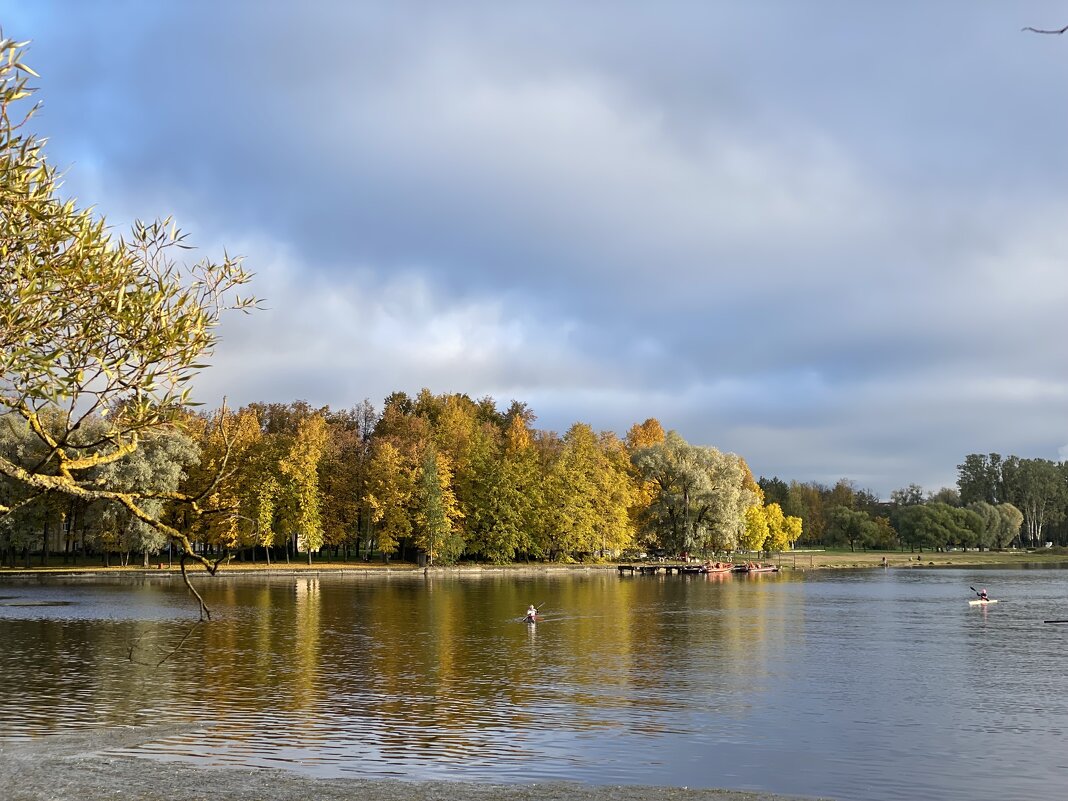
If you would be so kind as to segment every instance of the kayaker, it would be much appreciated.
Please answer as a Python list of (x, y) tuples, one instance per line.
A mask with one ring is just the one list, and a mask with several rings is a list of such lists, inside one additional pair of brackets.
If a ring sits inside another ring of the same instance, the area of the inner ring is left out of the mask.
[(529, 605), (528, 609), (526, 613), (526, 622), (536, 622), (537, 608), (533, 605)]
[(988, 600), (987, 590), (984, 587), (978, 594), (979, 599), (984, 601)]

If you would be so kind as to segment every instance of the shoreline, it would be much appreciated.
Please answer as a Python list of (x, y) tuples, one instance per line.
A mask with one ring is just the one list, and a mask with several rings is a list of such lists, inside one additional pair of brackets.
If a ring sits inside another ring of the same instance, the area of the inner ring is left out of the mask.
[(169, 736), (184, 726), (152, 726), (148, 727), (104, 728), (19, 740), (0, 740), (0, 779), (7, 801), (51, 801), (57, 798), (76, 798), (82, 801), (102, 801), (119, 796), (136, 801), (280, 801), (311, 797), (321, 801), (392, 801), (399, 796), (414, 801), (654, 801), (820, 801), (809, 797), (776, 795), (760, 792), (636, 785), (592, 785), (564, 782), (517, 784), (409, 780), (405, 779), (320, 778), (283, 769), (227, 767), (204, 767), (190, 763), (115, 753), (113, 749), (135, 749), (138, 745)]
[[(909, 569), (939, 567), (1018, 567), (1023, 565), (1068, 566), (1068, 554), (1015, 550), (1011, 551), (960, 551), (919, 553), (897, 552), (880, 552), (802, 551), (785, 553), (761, 561), (779, 566), (783, 572), (803, 572), (812, 570), (863, 569)], [(559, 564), (550, 563), (474, 564), (423, 567), (410, 563), (322, 562), (309, 565), (305, 563), (272, 564), (235, 562), (221, 567), (216, 576), (257, 574), (276, 575), (302, 575), (326, 573), (356, 574), (445, 575), (522, 574), (617, 571), (619, 565), (657, 563), (619, 560), (610, 562)], [(154, 566), (116, 566), (106, 567), (95, 565), (38, 566), (27, 568), (0, 567), (0, 583), (6, 578), (100, 576), (159, 577), (182, 575), (179, 566), (156, 562)], [(205, 576), (205, 571), (195, 565), (186, 569), (191, 577)], [(667, 559), (663, 564), (676, 564)]]

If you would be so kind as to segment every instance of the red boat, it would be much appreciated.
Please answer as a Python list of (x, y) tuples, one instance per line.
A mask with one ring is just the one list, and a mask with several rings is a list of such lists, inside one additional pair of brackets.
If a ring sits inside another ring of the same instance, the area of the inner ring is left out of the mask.
[(732, 572), (735, 568), (735, 566), (728, 564), (718, 566), (706, 564), (701, 567), (700, 572), (706, 574), (720, 574)]

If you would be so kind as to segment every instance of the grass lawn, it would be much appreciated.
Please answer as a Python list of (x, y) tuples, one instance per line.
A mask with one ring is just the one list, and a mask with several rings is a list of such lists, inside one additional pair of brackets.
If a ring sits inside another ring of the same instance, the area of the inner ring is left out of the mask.
[(847, 548), (815, 551), (799, 551), (795, 553), (784, 553), (774, 560), (785, 568), (795, 567), (799, 569), (881, 567), (885, 558), (887, 567), (954, 566), (1010, 566), (1028, 563), (1068, 563), (1068, 553), (1044, 551), (1009, 550), (1000, 552), (982, 551), (918, 552), (914, 553), (898, 551), (864, 551), (850, 552)]

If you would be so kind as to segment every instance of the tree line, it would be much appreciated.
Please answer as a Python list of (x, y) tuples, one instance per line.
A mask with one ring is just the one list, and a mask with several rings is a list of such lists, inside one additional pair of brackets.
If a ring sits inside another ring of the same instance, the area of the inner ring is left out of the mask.
[(1031, 548), (1043, 547), (1047, 543), (1068, 545), (1068, 463), (995, 454), (968, 454), (958, 466), (957, 486), (927, 493), (916, 483), (891, 492), (889, 500), (881, 500), (869, 490), (859, 489), (846, 478), (832, 486), (762, 477), (759, 481), (767, 502), (777, 503), (786, 513), (804, 518), (804, 534), (799, 541), (801, 545), (889, 549), (897, 548), (924, 549), (970, 548), (1000, 549), (1015, 545)]
[[(324, 551), (338, 559), (400, 558), (447, 565), (464, 559), (498, 564), (526, 560), (570, 561), (613, 557), (637, 550), (669, 554), (785, 550), (794, 546), (890, 549), (1006, 548), (1016, 543), (1037, 548), (1050, 536), (1063, 543), (1068, 493), (1068, 464), (1009, 456), (969, 454), (958, 467), (958, 487), (928, 494), (916, 484), (894, 491), (887, 501), (843, 478), (833, 486), (753, 476), (743, 457), (687, 442), (652, 418), (632, 427), (623, 438), (577, 422), (563, 434), (536, 428), (534, 412), (518, 400), (501, 410), (493, 399), (422, 391), (414, 397), (393, 392), (378, 412), (368, 400), (348, 409), (312, 408), (307, 402), (250, 404), (239, 409), (195, 414), (176, 406), (169, 425), (143, 437), (134, 451), (86, 470), (85, 482), (137, 495), (144, 510), (186, 536), (200, 554), (234, 553), (245, 559), (288, 560)], [(58, 553), (126, 563), (135, 553), (144, 564), (170, 546), (172, 537), (111, 498), (86, 499), (59, 492), (34, 493), (17, 480), (0, 477), (0, 504), (16, 510), (0, 519), (0, 560), (9, 566)], [(0, 419), (0, 457), (40, 475), (62, 469), (34, 427), (8, 414)], [(109, 450), (107, 418), (122, 410), (87, 417), (68, 441), (87, 458)], [(38, 425), (46, 431), (67, 425), (62, 409), (41, 410)], [(192, 514), (187, 499), (204, 486), (201, 503), (209, 514)]]
[[(446, 565), (464, 559), (498, 563), (527, 560), (569, 561), (612, 557), (631, 550), (661, 550), (669, 554), (787, 549), (802, 533), (801, 519), (768, 502), (742, 457), (688, 442), (653, 419), (634, 425), (624, 439), (577, 422), (563, 434), (535, 428), (535, 414), (520, 401), (500, 410), (492, 398), (474, 400), (463, 394), (434, 395), (425, 389), (415, 397), (393, 392), (378, 411), (367, 401), (345, 410), (315, 409), (306, 403), (256, 404), (195, 415), (175, 408), (173, 424), (142, 438), (136, 451), (86, 470), (83, 480), (136, 494), (147, 511), (186, 536), (200, 553), (234, 552), (248, 559), (289, 559), (326, 550), (339, 559), (401, 556)], [(113, 554), (125, 563), (135, 553), (146, 563), (169, 544), (169, 536), (110, 499), (84, 499), (60, 492), (33, 493), (17, 480), (0, 480), (2, 504), (16, 510), (0, 521), (0, 545), (7, 565), (34, 554)], [(10, 415), (0, 418), (0, 456), (40, 475), (61, 467), (33, 427)], [(88, 417), (67, 439), (90, 459), (96, 449), (106, 449), (107, 414)], [(63, 428), (67, 422), (61, 410), (38, 414), (41, 428)], [(196, 488), (208, 486), (201, 503), (211, 514), (191, 514), (187, 500)]]

